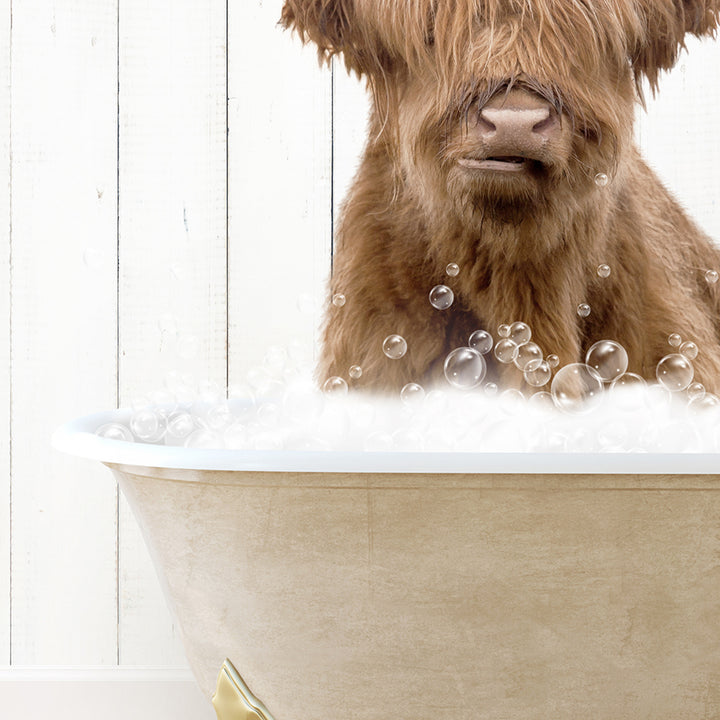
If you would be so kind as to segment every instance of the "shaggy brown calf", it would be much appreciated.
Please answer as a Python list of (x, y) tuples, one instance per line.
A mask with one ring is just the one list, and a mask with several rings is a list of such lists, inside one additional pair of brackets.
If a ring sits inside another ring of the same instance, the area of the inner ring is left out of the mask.
[[(447, 352), (467, 344), (471, 332), (482, 327), (495, 335), (499, 324), (524, 321), (543, 352), (559, 355), (561, 365), (583, 361), (587, 348), (599, 339), (615, 339), (628, 350), (631, 371), (653, 379), (657, 362), (674, 349), (667, 344), (670, 332), (698, 344), (694, 378), (715, 391), (720, 387), (720, 291), (705, 280), (707, 270), (720, 270), (720, 252), (687, 216), (641, 157), (633, 141), (633, 115), (643, 77), (656, 90), (659, 72), (674, 65), (686, 33), (710, 36), (718, 25), (719, 0), (285, 0), (281, 23), (317, 44), (322, 60), (341, 53), (348, 68), (366, 77), (374, 99), (366, 151), (343, 212), (336, 239), (332, 292), (345, 295), (346, 304), (329, 308), (319, 380), (335, 375), (347, 378), (350, 365), (362, 367), (362, 377), (350, 380), (350, 386), (396, 391), (409, 381), (424, 383), (440, 377)], [(453, 306), (437, 311), (427, 297), (437, 284), (447, 284), (456, 294)], [(382, 352), (384, 338), (395, 333), (407, 339), (407, 353), (397, 361)], [(494, 372), (503, 384), (519, 386), (523, 375), (512, 365), (496, 365)], [(455, 278), (445, 274), (450, 262), (461, 268)], [(600, 264), (611, 267), (608, 278), (597, 273)], [(578, 315), (580, 304), (590, 305), (588, 317)]]

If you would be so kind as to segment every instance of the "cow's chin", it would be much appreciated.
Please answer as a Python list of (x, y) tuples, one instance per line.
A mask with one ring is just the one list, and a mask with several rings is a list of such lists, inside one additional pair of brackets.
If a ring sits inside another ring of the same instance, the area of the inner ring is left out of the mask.
[(525, 161), (522, 168), (494, 168), (491, 162), (482, 167), (467, 168), (459, 165), (449, 171), (447, 177), (447, 192), (456, 213), (465, 226), (479, 226), (489, 221), (518, 225), (527, 222), (535, 222), (548, 204), (547, 191), (551, 182), (550, 173), (546, 167), (535, 161)]

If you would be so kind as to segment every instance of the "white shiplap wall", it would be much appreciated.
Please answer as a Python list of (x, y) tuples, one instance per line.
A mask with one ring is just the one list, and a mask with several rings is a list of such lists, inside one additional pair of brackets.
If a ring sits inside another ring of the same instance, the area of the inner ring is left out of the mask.
[[(338, 70), (319, 69), (313, 49), (305, 49), (276, 27), (282, 0), (205, 0), (0, 0), (0, 497), (0, 664), (24, 668), (127, 665), (184, 668), (185, 659), (137, 528), (106, 469), (51, 452), (47, 439), (56, 425), (77, 415), (126, 403), (161, 386), (167, 371), (175, 369), (223, 384), (241, 382), (246, 371), (261, 360), (268, 345), (297, 341), (311, 353), (319, 315), (298, 312), (298, 297), (307, 292), (320, 302), (329, 265), (332, 201), (337, 209), (353, 174), (366, 123), (366, 100), (361, 85)], [(707, 231), (720, 239), (720, 122), (720, 45), (692, 42), (677, 71), (665, 79), (659, 99), (649, 101), (649, 117), (641, 113), (638, 137), (651, 161)]]

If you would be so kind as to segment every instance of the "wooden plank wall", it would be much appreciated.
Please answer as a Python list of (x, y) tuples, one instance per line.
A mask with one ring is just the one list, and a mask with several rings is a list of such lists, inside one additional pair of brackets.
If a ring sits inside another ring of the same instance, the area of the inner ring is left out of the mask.
[[(362, 85), (338, 67), (319, 69), (314, 52), (276, 27), (282, 0), (155, 0), (0, 0), (0, 660), (0, 664), (24, 665), (184, 665), (185, 659), (137, 528), (106, 469), (49, 451), (48, 436), (60, 422), (84, 413), (128, 403), (161, 387), (170, 370), (192, 373), (197, 381), (238, 384), (272, 345), (297, 344), (312, 356), (329, 267), (333, 219), (354, 173), (366, 126), (367, 103)], [(690, 43), (691, 51), (640, 119), (638, 137), (651, 161), (707, 230), (720, 240), (720, 143), (716, 142), (720, 104), (720, 44)]]

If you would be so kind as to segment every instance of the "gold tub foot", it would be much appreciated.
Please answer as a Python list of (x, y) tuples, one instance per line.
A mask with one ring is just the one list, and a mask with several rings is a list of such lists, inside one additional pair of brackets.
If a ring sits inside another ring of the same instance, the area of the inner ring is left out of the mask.
[(226, 659), (219, 674), (216, 690), (212, 702), (219, 720), (273, 720), (272, 716), (262, 703), (252, 693), (242, 679), (230, 661)]

